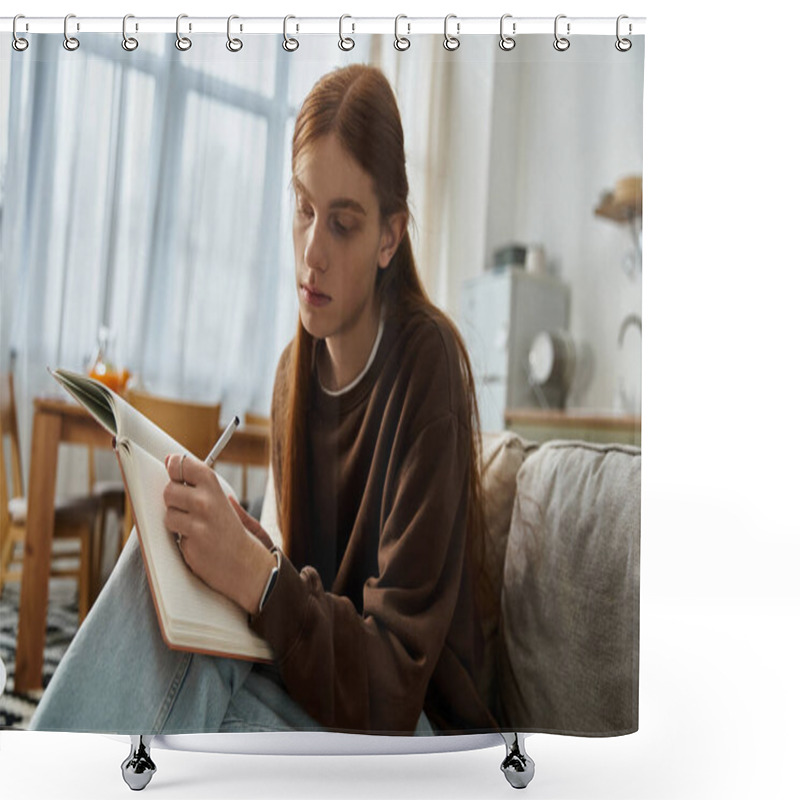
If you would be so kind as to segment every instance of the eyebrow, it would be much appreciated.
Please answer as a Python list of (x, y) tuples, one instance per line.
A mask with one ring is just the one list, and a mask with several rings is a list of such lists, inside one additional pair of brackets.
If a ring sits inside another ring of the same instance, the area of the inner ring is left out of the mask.
[[(348, 209), (362, 214), (366, 217), (367, 213), (363, 206), (354, 199), (345, 197), (333, 199), (330, 204), (330, 209)], [(299, 179), (295, 177), (293, 183), (296, 193), (311, 197), (307, 189)]]

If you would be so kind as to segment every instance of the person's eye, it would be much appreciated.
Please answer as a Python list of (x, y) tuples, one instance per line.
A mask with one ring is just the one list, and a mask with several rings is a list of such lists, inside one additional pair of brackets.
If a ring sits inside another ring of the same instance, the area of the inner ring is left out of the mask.
[(351, 234), (355, 229), (355, 225), (347, 220), (335, 216), (331, 221), (331, 226), (335, 234), (342, 237), (345, 237)]

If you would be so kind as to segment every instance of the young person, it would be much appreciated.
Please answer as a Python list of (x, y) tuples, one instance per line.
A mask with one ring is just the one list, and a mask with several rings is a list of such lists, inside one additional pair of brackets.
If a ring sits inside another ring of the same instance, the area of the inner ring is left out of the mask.
[(166, 465), (171, 481), (164, 493), (166, 521), (192, 571), (248, 611), (252, 628), (269, 641), (278, 658), (270, 667), (168, 650), (161, 640), (134, 536), (59, 668), (33, 720), (33, 728), (161, 733), (292, 728), (403, 734), (497, 730), (473, 680), (481, 650), (477, 610), (484, 528), (480, 482), (477, 407), (467, 352), (455, 327), (427, 298), (416, 272), (408, 231), (409, 211), (402, 124), (391, 87), (378, 69), (354, 65), (325, 75), (309, 93), (297, 118), (292, 149), (295, 273), (300, 312), (296, 336), (280, 358), (272, 400), (273, 470), (283, 547), (232, 499), (226, 498), (212, 471), (197, 460), (170, 455)]

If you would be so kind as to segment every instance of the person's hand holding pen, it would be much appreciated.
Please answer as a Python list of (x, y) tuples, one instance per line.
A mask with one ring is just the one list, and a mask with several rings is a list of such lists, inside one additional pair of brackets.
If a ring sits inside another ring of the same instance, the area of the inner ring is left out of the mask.
[(233, 496), (226, 497), (212, 467), (214, 462), (230, 439), (238, 423), (235, 416), (204, 462), (183, 454), (169, 455), (165, 461), (170, 480), (163, 494), (167, 510), (165, 518), (167, 529), (174, 533), (184, 559), (192, 571), (210, 586), (235, 602), (251, 614), (256, 613), (267, 581), (276, 563), (271, 539), (255, 519), (249, 516)]

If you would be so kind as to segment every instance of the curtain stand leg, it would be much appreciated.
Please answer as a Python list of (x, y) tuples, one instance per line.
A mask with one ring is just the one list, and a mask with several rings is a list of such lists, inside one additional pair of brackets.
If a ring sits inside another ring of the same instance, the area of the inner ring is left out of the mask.
[(506, 756), (500, 767), (510, 785), (515, 788), (522, 789), (528, 785), (534, 776), (535, 768), (534, 762), (527, 754), (524, 747), (524, 739), (521, 734), (513, 733), (502, 733), (506, 748)]
[(131, 743), (130, 753), (121, 766), (123, 779), (132, 790), (137, 791), (144, 789), (149, 783), (157, 768), (150, 756), (150, 746), (153, 736), (135, 735), (130, 735)]

